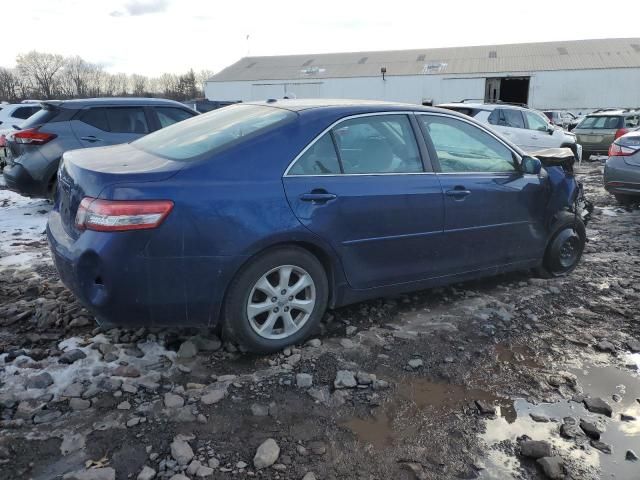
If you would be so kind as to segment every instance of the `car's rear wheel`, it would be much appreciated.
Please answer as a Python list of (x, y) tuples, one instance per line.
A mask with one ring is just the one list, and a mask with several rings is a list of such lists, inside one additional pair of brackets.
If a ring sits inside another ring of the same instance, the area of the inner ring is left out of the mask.
[(319, 323), (326, 309), (328, 298), (328, 283), (326, 273), (321, 263), (310, 253), (300, 247), (284, 247), (267, 251), (247, 264), (232, 282), (225, 300), (223, 330), (226, 337), (255, 353), (270, 353), (280, 350), (289, 345), (301, 342), (309, 335)]
[(573, 271), (579, 262), (585, 247), (586, 239), (585, 226), (580, 218), (568, 213), (557, 228), (546, 249), (542, 265), (539, 269), (539, 273), (544, 277), (549, 278), (557, 277), (566, 275)]

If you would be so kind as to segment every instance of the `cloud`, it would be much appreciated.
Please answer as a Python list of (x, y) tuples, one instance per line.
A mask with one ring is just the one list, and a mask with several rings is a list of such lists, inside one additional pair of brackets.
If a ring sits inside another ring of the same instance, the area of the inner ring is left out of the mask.
[(110, 16), (115, 17), (119, 17), (127, 15), (132, 16), (138, 16), (162, 12), (166, 10), (170, 0), (131, 0), (123, 5), (124, 11), (114, 11), (110, 13)]

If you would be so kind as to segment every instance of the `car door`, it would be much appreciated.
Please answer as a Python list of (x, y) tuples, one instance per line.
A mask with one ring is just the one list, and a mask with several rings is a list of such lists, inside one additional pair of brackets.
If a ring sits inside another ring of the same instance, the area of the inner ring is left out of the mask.
[(107, 119), (105, 107), (90, 107), (83, 110), (70, 122), (71, 128), (78, 141), (83, 148), (89, 148), (99, 146), (112, 145), (111, 141), (109, 125)]
[(527, 143), (528, 137), (523, 116), (521, 111), (516, 109), (496, 108), (489, 117), (488, 120), (494, 130), (495, 130), (511, 142), (523, 148)]
[(545, 245), (544, 213), (548, 191), (545, 187), (545, 176), (524, 174), (520, 171), (518, 155), (497, 137), (486, 130), (466, 120), (438, 114), (417, 114), (444, 193), (444, 244), (448, 247), (444, 253), (453, 270), (458, 273), (483, 270), (502, 265), (515, 264), (541, 258)]
[(341, 120), (311, 143), (289, 167), (283, 178), (284, 185), (289, 202), (296, 216), (305, 227), (330, 243), (341, 260), (348, 281), (353, 288), (362, 289), (414, 281), (441, 275), (443, 266), (442, 255), (443, 199), (441, 186), (428, 161), (423, 155), (426, 151), (423, 140), (415, 135), (418, 126), (410, 113), (386, 113), (361, 115)]
[(527, 126), (527, 131), (529, 138), (529, 148), (525, 148), (526, 151), (534, 151), (549, 148), (555, 148), (560, 146), (562, 142), (563, 132), (554, 128), (543, 116), (531, 111), (523, 111)]

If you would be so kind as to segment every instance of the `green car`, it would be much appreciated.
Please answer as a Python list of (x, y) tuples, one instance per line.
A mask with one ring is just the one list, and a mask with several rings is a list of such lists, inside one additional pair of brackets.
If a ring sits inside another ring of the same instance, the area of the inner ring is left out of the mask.
[(630, 131), (638, 127), (640, 123), (640, 110), (611, 110), (610, 109), (597, 111), (588, 115), (578, 124), (572, 132), (577, 135), (577, 142), (582, 145), (583, 151), (583, 158), (588, 160), (591, 155), (607, 155), (610, 145), (618, 138)]

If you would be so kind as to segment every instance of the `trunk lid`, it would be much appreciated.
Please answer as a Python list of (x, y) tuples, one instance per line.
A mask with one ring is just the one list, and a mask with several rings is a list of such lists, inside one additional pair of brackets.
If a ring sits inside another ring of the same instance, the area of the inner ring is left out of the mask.
[(64, 154), (58, 177), (59, 182), (55, 208), (59, 211), (65, 230), (76, 239), (80, 232), (75, 228), (75, 218), (79, 204), (84, 197), (91, 197), (98, 198), (106, 187), (121, 183), (139, 183), (156, 182), (168, 179), (174, 175), (184, 167), (184, 163), (170, 160), (145, 152), (128, 144), (121, 145), (69, 151)]

